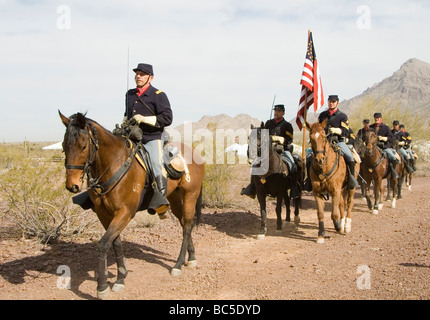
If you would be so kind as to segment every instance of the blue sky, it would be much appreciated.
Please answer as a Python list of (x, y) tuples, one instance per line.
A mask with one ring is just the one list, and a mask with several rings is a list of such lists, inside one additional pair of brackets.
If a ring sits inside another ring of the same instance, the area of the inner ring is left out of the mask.
[(133, 69), (139, 62), (153, 63), (155, 76), (153, 85), (167, 93), (174, 113), (173, 128), (187, 121), (196, 121), (205, 115), (227, 114), (233, 117), (243, 112), (261, 120), (269, 119), (273, 97), (276, 93), (276, 103), (286, 104), (286, 119), (292, 119), (297, 112), (300, 89), (299, 83), (304, 61), (308, 30), (312, 30), (325, 95), (338, 94), (341, 100), (351, 98), (392, 74), (408, 59), (416, 58), (430, 63), (430, 42), (425, 40), (430, 32), (430, 3), (422, 1), (379, 0), (357, 1), (330, 0), (326, 1), (230, 0), (197, 1), (193, 0), (65, 1), (0, 0), (0, 104), (1, 108), (0, 131), (0, 142), (33, 141), (59, 141), (63, 139), (64, 128), (58, 116), (58, 109), (68, 116), (79, 111), (85, 113), (108, 129), (121, 122), (124, 110), (124, 96), (128, 85), (134, 88)]

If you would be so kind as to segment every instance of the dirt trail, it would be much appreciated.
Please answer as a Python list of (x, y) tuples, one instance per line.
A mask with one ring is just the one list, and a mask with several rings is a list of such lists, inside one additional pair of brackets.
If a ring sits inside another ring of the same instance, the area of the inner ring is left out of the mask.
[[(169, 273), (179, 253), (181, 234), (179, 223), (171, 219), (160, 221), (152, 228), (142, 228), (134, 221), (128, 226), (122, 237), (130, 273), (127, 278), (125, 291), (111, 294), (108, 299), (200, 299), (269, 299), (273, 300), (288, 299), (430, 299), (430, 178), (415, 178), (412, 191), (404, 190), (404, 199), (397, 201), (397, 209), (390, 209), (387, 201), (379, 215), (372, 215), (357, 193), (352, 219), (352, 232), (347, 235), (336, 234), (326, 205), (326, 241), (321, 246), (315, 243), (318, 229), (314, 201), (310, 195), (304, 195), (300, 226), (296, 228), (293, 223), (286, 224), (280, 233), (275, 232), (276, 225), (273, 200), (269, 203), (268, 232), (264, 240), (256, 240), (259, 227), (259, 212), (256, 200), (244, 200), (247, 209), (204, 210), (200, 226), (193, 232), (198, 266), (194, 269), (184, 267), (181, 277), (171, 277)], [(96, 253), (96, 242), (85, 239), (69, 243), (64, 242), (50, 246), (43, 246), (29, 240), (17, 240), (5, 236), (8, 226), (3, 226), (0, 241), (0, 299), (94, 299), (96, 284), (94, 276)], [(71, 289), (60, 289), (62, 282), (60, 266), (66, 266), (70, 269)], [(109, 280), (113, 282), (117, 274), (112, 253), (109, 262)]]

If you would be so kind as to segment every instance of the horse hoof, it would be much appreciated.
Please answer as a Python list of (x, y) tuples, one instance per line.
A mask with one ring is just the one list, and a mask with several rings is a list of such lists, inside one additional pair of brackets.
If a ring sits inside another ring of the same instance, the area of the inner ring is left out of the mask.
[(319, 244), (323, 244), (324, 242), (324, 237), (318, 237), (316, 243)]
[(346, 219), (344, 218), (341, 219), (340, 233), (343, 234), (345, 233), (345, 223)]
[(188, 261), (186, 266), (190, 268), (196, 268), (197, 266), (197, 260), (190, 260), (192, 261)]
[(383, 204), (379, 204), (378, 206), (378, 210), (382, 210), (383, 206)]
[(175, 277), (180, 276), (182, 272), (181, 269), (173, 268), (171, 271), (171, 275)]
[(345, 231), (345, 233), (349, 233), (351, 232), (351, 228), (352, 220), (351, 218), (346, 218)]
[(396, 199), (393, 199), (391, 204), (391, 208), (395, 209), (396, 207)]
[(377, 215), (378, 214), (378, 210), (372, 210), (372, 214)]
[(277, 229), (275, 232), (276, 235), (278, 235), (282, 234), (282, 229)]
[(258, 234), (257, 236), (257, 240), (263, 240), (265, 238), (265, 234)]
[(110, 287), (108, 286), (105, 290), (101, 291), (97, 291), (97, 298), (101, 300), (103, 300), (109, 296), (110, 292)]
[(295, 216), (294, 218), (294, 222), (296, 226), (298, 226), (300, 222), (300, 217), (299, 216)]
[(120, 292), (124, 290), (125, 289), (125, 285), (124, 284), (116, 283), (115, 283), (112, 288), (112, 292)]
[(411, 191), (412, 190), (411, 186), (408, 186), (408, 190)]

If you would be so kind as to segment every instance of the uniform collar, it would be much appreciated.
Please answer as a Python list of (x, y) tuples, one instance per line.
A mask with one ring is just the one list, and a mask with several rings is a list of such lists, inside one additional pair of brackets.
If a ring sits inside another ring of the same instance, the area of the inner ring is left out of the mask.
[(135, 89), (138, 96), (142, 96), (143, 94), (147, 95), (151, 92), (152, 88), (153, 88), (151, 84), (145, 89), (135, 88), (137, 89)]
[(328, 110), (329, 115), (331, 116), (336, 113), (337, 113), (339, 109), (337, 108), (333, 111), (329, 109)]

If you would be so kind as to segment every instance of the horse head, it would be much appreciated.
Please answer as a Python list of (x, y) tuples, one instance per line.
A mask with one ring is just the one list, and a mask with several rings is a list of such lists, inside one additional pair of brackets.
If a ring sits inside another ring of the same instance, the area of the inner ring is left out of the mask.
[(326, 137), (325, 128), (327, 124), (327, 119), (321, 123), (317, 122), (311, 125), (306, 121), (306, 126), (310, 133), (310, 142), (313, 153), (313, 157), (315, 162), (321, 167), (327, 162), (327, 154), (329, 146), (329, 143)]
[(378, 140), (376, 132), (372, 130), (368, 130), (365, 134), (364, 138), (365, 136), (364, 142), (366, 146), (366, 155), (371, 156), (373, 155), (374, 151), (372, 151), (376, 148), (378, 141)]
[(66, 129), (62, 146), (65, 154), (66, 180), (66, 187), (70, 192), (77, 193), (81, 190), (84, 174), (89, 168), (95, 154), (95, 148), (97, 148), (97, 139), (90, 121), (81, 113), (77, 113), (68, 118), (59, 111), (60, 117)]
[(252, 174), (257, 175), (262, 175), (267, 173), (271, 164), (269, 162), (272, 157), (270, 155), (271, 150), (272, 150), (270, 142), (269, 130), (264, 128), (266, 127), (262, 121), (261, 125), (256, 127), (251, 124), (251, 130), (250, 134), (248, 138), (248, 151), (247, 149), (248, 162), (252, 167)]

